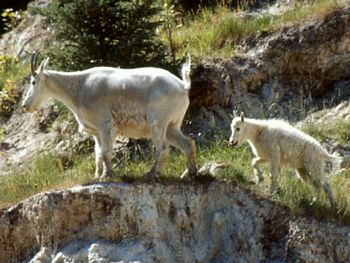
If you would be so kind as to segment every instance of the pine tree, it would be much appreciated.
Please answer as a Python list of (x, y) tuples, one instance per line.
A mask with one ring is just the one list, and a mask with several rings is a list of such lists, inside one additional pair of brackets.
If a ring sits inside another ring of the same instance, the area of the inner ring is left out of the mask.
[(55, 66), (63, 70), (79, 70), (99, 65), (121, 67), (159, 66), (169, 68), (167, 55), (165, 49), (155, 31), (162, 23), (154, 17), (160, 12), (159, 7), (154, 5), (154, 1), (146, 0), (53, 0), (51, 4), (44, 9), (37, 9), (36, 12), (48, 17), (48, 23), (53, 26), (55, 38), (55, 42), (47, 52)]

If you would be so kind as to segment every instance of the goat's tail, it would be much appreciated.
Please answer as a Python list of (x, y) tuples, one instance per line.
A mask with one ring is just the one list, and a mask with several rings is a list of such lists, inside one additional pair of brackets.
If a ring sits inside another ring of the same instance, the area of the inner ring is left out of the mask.
[(191, 58), (189, 54), (186, 59), (186, 62), (183, 64), (181, 72), (182, 73), (182, 77), (184, 85), (184, 88), (187, 90), (189, 90), (191, 87), (190, 70), (191, 72)]

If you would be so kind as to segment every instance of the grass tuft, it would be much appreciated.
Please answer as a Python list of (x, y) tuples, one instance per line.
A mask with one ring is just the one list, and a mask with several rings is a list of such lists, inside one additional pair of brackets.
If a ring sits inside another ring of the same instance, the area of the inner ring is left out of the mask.
[(58, 156), (49, 154), (45, 154), (36, 157), (31, 166), (25, 171), (14, 171), (9, 175), (0, 177), (0, 208), (7, 207), (16, 203), (37, 193), (57, 189), (62, 189), (87, 182), (93, 178), (93, 163), (87, 158), (74, 159), (74, 168), (69, 170), (65, 170), (63, 160)]
[(305, 123), (302, 128), (304, 131), (319, 141), (325, 141), (330, 139), (337, 142), (339, 144), (345, 144), (349, 143), (350, 139), (350, 121), (348, 121), (344, 120), (338, 119), (334, 121), (332, 121), (332, 125), (327, 125), (327, 123), (314, 123), (316, 122)]
[[(316, 0), (300, 4), (292, 9), (289, 9), (277, 15), (267, 14), (248, 14), (234, 11), (224, 6), (219, 6), (215, 9), (203, 9), (199, 15), (189, 19), (185, 26), (173, 28), (173, 43), (177, 51), (178, 57), (186, 53), (190, 53), (194, 57), (225, 57), (223, 58), (231, 57), (236, 51), (236, 47), (249, 38), (258, 36), (277, 31), (285, 27), (305, 23), (305, 21), (309, 21), (322, 18), (331, 12), (338, 8), (347, 5), (345, 0), (336, 1), (332, 0)], [(167, 40), (164, 35), (163, 40), (166, 44)]]

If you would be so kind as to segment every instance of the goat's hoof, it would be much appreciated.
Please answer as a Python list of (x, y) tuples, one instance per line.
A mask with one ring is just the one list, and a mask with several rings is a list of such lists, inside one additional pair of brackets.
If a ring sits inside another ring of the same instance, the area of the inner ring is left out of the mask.
[(258, 184), (264, 181), (264, 177), (260, 176), (256, 176), (255, 181), (256, 184)]
[(107, 182), (112, 180), (115, 176), (114, 172), (110, 171), (105, 173), (104, 173), (100, 176), (99, 176), (98, 180), (101, 182)]
[(188, 175), (191, 179), (195, 179), (200, 177), (203, 175), (197, 171), (199, 170), (195, 170), (193, 171), (189, 171)]
[(338, 210), (338, 207), (335, 201), (330, 201), (331, 208), (337, 210)]
[(156, 181), (158, 176), (157, 174), (150, 172), (148, 172), (145, 176), (145, 178), (144, 176), (145, 181), (151, 182), (152, 181)]
[(184, 179), (184, 178), (188, 177), (193, 179), (199, 177), (197, 176), (201, 176), (200, 175), (197, 170), (192, 170), (192, 171), (188, 169), (186, 169), (180, 177), (180, 179)]

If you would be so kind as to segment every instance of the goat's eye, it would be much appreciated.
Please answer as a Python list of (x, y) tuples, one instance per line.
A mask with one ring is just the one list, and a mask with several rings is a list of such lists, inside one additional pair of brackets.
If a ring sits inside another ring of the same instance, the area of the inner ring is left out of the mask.
[(34, 81), (33, 80), (32, 85), (35, 85), (36, 82)]
[(240, 131), (240, 128), (238, 127), (237, 126), (236, 131)]

